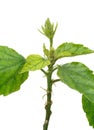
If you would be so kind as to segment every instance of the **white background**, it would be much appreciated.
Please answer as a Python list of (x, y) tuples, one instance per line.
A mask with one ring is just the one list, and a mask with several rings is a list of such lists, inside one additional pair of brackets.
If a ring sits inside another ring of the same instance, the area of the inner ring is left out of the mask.
[[(48, 44), (48, 40), (38, 32), (38, 30), (48, 17), (54, 22), (59, 24), (54, 40), (54, 46), (56, 47), (60, 44), (67, 41), (68, 42), (81, 43), (90, 48), (94, 50), (94, 0), (0, 0), (0, 45), (5, 45), (15, 49), (19, 53), (26, 57), (30, 54), (34, 53), (43, 55), (42, 50), (42, 46), (44, 42)], [(46, 92), (40, 87), (46, 88), (46, 83), (44, 75), (39, 71), (34, 72), (30, 72), (30, 76), (26, 82), (21, 86), (21, 90), (10, 95), (6, 97), (2, 96), (0, 98), (0, 129), (3, 130), (42, 130), (42, 126), (44, 121), (45, 113), (44, 108), (45, 100), (45, 96), (43, 100), (42, 97)], [(52, 114), (49, 126), (49, 130), (77, 130), (81, 129), (82, 130), (94, 130), (88, 124), (85, 114), (82, 109), (81, 99), (81, 95), (77, 92), (69, 88), (62, 83), (57, 83), (53, 88), (53, 98)], [(72, 61), (79, 61), (84, 63), (94, 71), (94, 64), (93, 60), (94, 58), (94, 54), (86, 55), (81, 57), (69, 58), (65, 58), (59, 61), (61, 64)]]

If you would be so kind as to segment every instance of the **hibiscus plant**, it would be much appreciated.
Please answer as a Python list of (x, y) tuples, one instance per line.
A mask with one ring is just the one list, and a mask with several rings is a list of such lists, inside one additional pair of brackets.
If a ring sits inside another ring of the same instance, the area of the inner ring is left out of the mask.
[[(0, 46), (0, 95), (2, 95), (6, 96), (20, 89), (21, 84), (26, 80), (27, 80), (29, 71), (34, 71), (39, 70), (44, 74), (46, 79), (47, 79), (46, 100), (45, 109), (46, 113), (45, 120), (43, 124), (43, 130), (48, 130), (48, 127), (51, 114), (52, 98), (52, 92), (53, 84), (57, 82), (61, 82), (65, 84), (71, 88), (77, 91), (82, 94), (82, 103), (83, 109), (86, 114), (89, 123), (93, 128), (94, 126), (94, 76), (93, 71), (92, 71), (85, 65), (83, 63), (77, 62), (66, 63), (61, 65), (57, 64), (58, 59), (62, 59), (65, 57), (70, 57), (87, 54), (94, 53), (94, 50), (89, 49), (89, 48), (84, 46), (81, 44), (76, 44), (71, 42), (67, 42), (63, 43), (56, 48), (54, 48), (53, 40), (58, 24), (51, 23), (50, 19), (48, 18), (45, 22), (45, 23), (41, 28), (40, 32), (49, 39), (49, 48), (47, 48), (46, 44), (43, 44), (43, 49), (44, 57), (38, 54), (31, 54), (26, 58), (25, 58), (14, 50), (6, 46)], [(55, 79), (54, 80), (53, 76), (55, 72), (57, 74), (57, 78)]]

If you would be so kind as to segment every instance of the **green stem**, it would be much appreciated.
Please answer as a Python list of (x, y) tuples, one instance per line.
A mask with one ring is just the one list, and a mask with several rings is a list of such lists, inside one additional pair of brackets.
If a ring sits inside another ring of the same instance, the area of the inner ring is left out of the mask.
[(50, 38), (50, 50), (53, 45), (53, 38)]
[(50, 117), (52, 112), (51, 111), (52, 99), (51, 101), (52, 91), (52, 77), (51, 79), (52, 75), (53, 66), (54, 65), (48, 67), (47, 83), (47, 102), (45, 106), (46, 114), (45, 121), (43, 126), (43, 130), (47, 130), (48, 128)]
[(47, 101), (45, 107), (46, 113), (45, 120), (43, 126), (43, 130), (47, 130), (48, 128), (50, 117), (52, 113), (51, 111), (52, 99), (51, 101), (52, 93), (52, 87), (53, 83), (52, 78), (53, 68), (55, 67), (53, 67), (55, 63), (54, 57), (54, 53), (52, 49), (53, 47), (53, 38), (51, 38), (50, 41), (50, 63), (51, 63), (48, 67), (48, 73), (46, 73), (47, 81)]

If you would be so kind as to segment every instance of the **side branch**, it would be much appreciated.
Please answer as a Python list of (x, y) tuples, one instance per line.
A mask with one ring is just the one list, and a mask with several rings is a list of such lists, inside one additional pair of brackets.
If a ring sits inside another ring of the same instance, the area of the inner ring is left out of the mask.
[(60, 79), (54, 79), (56, 80), (52, 80), (52, 82), (53, 84), (60, 81)]
[(57, 71), (57, 67), (56, 66), (53, 70), (53, 73), (56, 69)]
[(46, 75), (47, 75), (47, 72), (43, 69), (41, 69), (42, 72)]

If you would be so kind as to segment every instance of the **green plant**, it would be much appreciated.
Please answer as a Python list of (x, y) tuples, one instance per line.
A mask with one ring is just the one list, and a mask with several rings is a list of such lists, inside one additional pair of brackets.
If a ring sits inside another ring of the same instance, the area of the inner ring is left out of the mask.
[[(49, 50), (44, 43), (43, 47), (44, 57), (41, 56), (37, 54), (33, 54), (29, 55), (26, 59), (21, 55), (19, 54), (14, 50), (5, 46), (0, 46), (0, 95), (4, 95), (5, 96), (16, 91), (20, 89), (20, 85), (28, 78), (28, 74), (30, 70), (31, 71), (41, 70), (45, 76), (47, 80), (47, 89), (46, 91), (47, 101), (45, 106), (46, 114), (45, 120), (43, 126), (43, 130), (47, 130), (48, 128), (50, 117), (52, 112), (51, 111), (52, 99), (51, 101), (52, 94), (52, 90), (53, 84), (60, 81), (67, 85), (71, 88), (75, 90), (76, 90), (82, 94), (82, 99), (83, 109), (86, 113), (86, 115), (90, 125), (94, 127), (94, 75), (92, 71), (86, 66), (83, 64), (79, 62), (73, 62), (60, 65), (57, 64), (57, 60), (65, 57), (69, 57), (87, 54), (94, 53), (94, 50), (92, 50), (80, 44), (68, 43), (63, 43), (60, 45), (55, 49), (53, 45), (53, 40), (58, 24), (54, 25), (54, 24), (50, 22), (49, 18), (45, 21), (45, 25), (41, 27), (41, 28), (40, 32), (49, 39)], [(57, 72), (57, 77), (59, 78), (53, 79), (53, 76), (54, 72)]]

